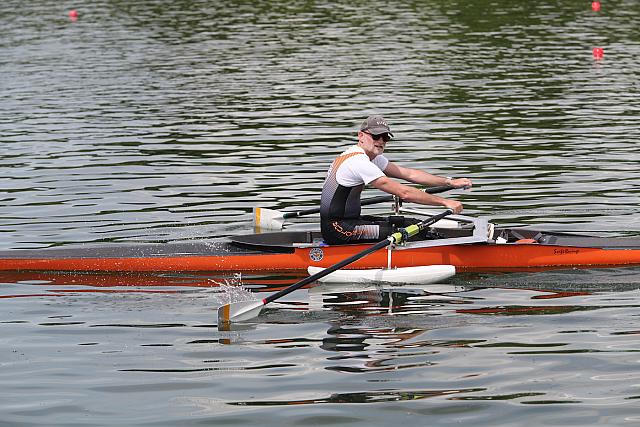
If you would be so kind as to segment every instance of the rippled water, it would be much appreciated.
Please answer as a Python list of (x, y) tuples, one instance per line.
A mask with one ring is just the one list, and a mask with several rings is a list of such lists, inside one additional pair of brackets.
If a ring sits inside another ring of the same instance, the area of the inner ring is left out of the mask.
[[(640, 4), (626, 0), (603, 3), (601, 12), (591, 12), (589, 2), (450, 1), (383, 3), (332, 2), (100, 1), (77, 4), (9, 0), (0, 5), (0, 249), (42, 248), (92, 242), (153, 242), (224, 236), (251, 231), (251, 206), (287, 208), (316, 205), (327, 164), (353, 139), (358, 122), (377, 111), (386, 115), (397, 138), (387, 148), (391, 160), (440, 174), (473, 178), (474, 191), (457, 193), (467, 213), (490, 216), (500, 225), (539, 224), (545, 228), (611, 235), (640, 235), (639, 102)], [(255, 322), (220, 332), (214, 321), (222, 284), (238, 278), (199, 276), (109, 276), (0, 273), (0, 425), (354, 425), (423, 424), (542, 425), (637, 425), (640, 274), (639, 268), (459, 275), (439, 287), (401, 289), (316, 287), (297, 291), (270, 307)], [(288, 277), (242, 278), (248, 288), (263, 293), (292, 282)], [(314, 218), (291, 224), (291, 228), (312, 228)], [(593, 60), (592, 47), (604, 47), (604, 60)], [(73, 23), (66, 14), (76, 7), (80, 17)]]

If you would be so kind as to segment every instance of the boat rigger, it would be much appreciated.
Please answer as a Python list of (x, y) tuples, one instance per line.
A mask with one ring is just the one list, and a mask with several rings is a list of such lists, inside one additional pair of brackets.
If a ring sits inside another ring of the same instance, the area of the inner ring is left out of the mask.
[[(239, 236), (222, 241), (194, 240), (180, 243), (84, 246), (63, 248), (0, 251), (0, 271), (172, 272), (217, 271), (223, 272), (306, 271), (309, 266), (326, 268), (366, 248), (366, 244), (330, 246), (324, 244), (319, 232), (297, 231), (286, 231)], [(377, 251), (346, 267), (353, 269), (388, 268), (422, 266), (441, 264), (455, 266), (458, 271), (501, 270), (553, 267), (572, 267), (640, 265), (640, 238), (613, 238), (544, 231), (527, 228), (496, 228), (485, 219), (459, 215), (449, 216), (446, 226), (435, 224), (432, 229), (441, 237), (433, 240), (412, 241)], [(451, 219), (457, 224), (451, 228)]]

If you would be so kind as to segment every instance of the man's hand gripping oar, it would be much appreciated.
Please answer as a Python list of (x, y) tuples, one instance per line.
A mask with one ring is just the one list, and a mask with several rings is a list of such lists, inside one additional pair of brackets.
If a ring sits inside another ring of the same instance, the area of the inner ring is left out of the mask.
[(290, 286), (259, 301), (240, 302), (227, 304), (222, 306), (218, 309), (218, 325), (231, 322), (248, 320), (258, 316), (264, 306), (294, 291), (358, 260), (378, 250), (386, 247), (392, 244), (398, 244), (406, 241), (411, 237), (443, 218), (453, 213), (450, 209), (428, 218), (416, 224), (411, 225), (392, 234), (387, 238), (360, 252), (315, 274), (309, 276)]
[[(319, 213), (321, 208), (317, 207), (299, 211), (283, 212), (267, 208), (253, 207), (254, 224), (257, 228), (266, 229), (274, 229), (278, 230), (282, 229), (285, 220), (318, 213)], [(362, 200), (361, 205), (363, 206), (393, 201), (394, 196), (389, 195), (379, 196)], [(433, 194), (442, 193), (457, 188), (457, 187), (449, 185), (426, 188), (424, 191), (429, 194)]]

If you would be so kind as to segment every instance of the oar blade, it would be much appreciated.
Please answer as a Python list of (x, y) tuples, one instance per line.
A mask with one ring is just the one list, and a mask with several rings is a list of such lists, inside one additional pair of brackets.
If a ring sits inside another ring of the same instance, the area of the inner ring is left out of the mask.
[(258, 316), (265, 304), (263, 300), (258, 301), (248, 301), (226, 304), (218, 308), (218, 324), (233, 322), (244, 321), (252, 319)]
[(271, 230), (280, 230), (283, 228), (284, 220), (284, 214), (279, 211), (265, 208), (255, 207), (253, 209), (254, 224), (256, 228)]

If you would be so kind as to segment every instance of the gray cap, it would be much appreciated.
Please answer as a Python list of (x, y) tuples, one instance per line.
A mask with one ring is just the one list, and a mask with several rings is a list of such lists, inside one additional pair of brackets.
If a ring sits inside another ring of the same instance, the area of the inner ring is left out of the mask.
[(362, 123), (360, 127), (360, 131), (367, 131), (372, 134), (377, 135), (387, 133), (392, 137), (394, 136), (391, 132), (386, 120), (380, 115), (372, 115), (366, 118)]

